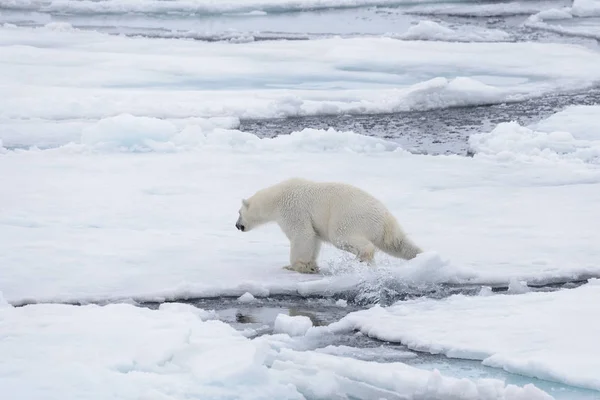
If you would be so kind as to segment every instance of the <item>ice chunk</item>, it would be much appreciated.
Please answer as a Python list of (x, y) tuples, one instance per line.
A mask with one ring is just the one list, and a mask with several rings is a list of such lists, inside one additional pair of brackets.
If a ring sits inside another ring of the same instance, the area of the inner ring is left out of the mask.
[(530, 17), (529, 20), (534, 22), (536, 21), (557, 20), (568, 19), (573, 18), (570, 8), (563, 8), (561, 9), (552, 9), (544, 10)]
[(438, 370), (428, 371), (412, 367), (399, 362), (383, 363), (370, 362), (315, 352), (299, 352), (288, 349), (282, 349), (277, 360), (273, 361), (272, 370), (281, 381), (290, 383), (298, 387), (310, 398), (334, 398), (342, 396), (364, 399), (393, 398), (413, 398), (439, 400), (445, 399), (478, 400), (507, 399), (524, 400), (549, 400), (553, 398), (529, 383), (522, 388), (512, 385), (506, 385), (500, 380), (488, 379), (472, 380), (443, 377)]
[(347, 307), (347, 303), (348, 304), (346, 300), (342, 299), (338, 299), (335, 304), (337, 305), (335, 306), (342, 307)]
[(240, 302), (245, 303), (249, 303), (255, 301), (255, 298), (251, 293), (247, 292), (238, 298), (239, 303)]
[(490, 296), (494, 294), (492, 288), (488, 286), (482, 286), (478, 294), (480, 296)]
[(600, 105), (578, 105), (574, 106), (570, 106), (559, 112), (555, 113), (544, 119), (529, 126), (531, 128), (539, 131), (550, 132), (569, 132), (575, 139), (580, 140), (596, 141), (600, 142), (600, 118), (598, 118), (600, 111)]
[(509, 281), (508, 292), (508, 293), (513, 294), (521, 294), (529, 292), (530, 290), (528, 286), (526, 281), (521, 281), (517, 279), (513, 278)]
[(482, 360), (485, 365), (502, 368), (510, 372), (600, 391), (600, 359), (590, 352), (600, 336), (600, 321), (597, 317), (597, 305), (600, 301), (600, 285), (587, 284), (578, 288), (551, 292), (532, 292), (516, 295), (476, 296), (457, 295), (441, 300), (420, 299), (400, 302), (387, 308), (377, 306), (367, 310), (351, 313), (338, 322), (328, 325), (333, 332), (358, 330), (380, 340), (400, 342), (411, 349), (446, 355), (450, 357)]
[(510, 39), (510, 35), (503, 31), (469, 27), (469, 29), (455, 30), (441, 25), (433, 21), (423, 20), (408, 29), (405, 33), (391, 36), (407, 40), (433, 40), (446, 41), (469, 42), (479, 42), (502, 41)]
[(274, 324), (274, 333), (285, 333), (291, 336), (302, 336), (306, 334), (309, 329), (313, 326), (312, 321), (308, 317), (300, 315), (298, 316), (291, 316), (281, 313), (277, 315)]
[(581, 17), (600, 17), (600, 1), (596, 0), (573, 0), (572, 8), (572, 12), (574, 16)]

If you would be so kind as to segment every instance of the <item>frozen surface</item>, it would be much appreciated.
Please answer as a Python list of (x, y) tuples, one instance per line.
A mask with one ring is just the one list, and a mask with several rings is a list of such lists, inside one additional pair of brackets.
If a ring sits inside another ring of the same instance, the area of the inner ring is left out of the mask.
[[(465, 43), (399, 40), (391, 38), (336, 38), (302, 41), (268, 41), (242, 44), (216, 43), (169, 39), (130, 38), (69, 29), (61, 24), (40, 28), (0, 28), (0, 84), (5, 94), (0, 100), (0, 120), (4, 146), (18, 146), (42, 143), (53, 144), (80, 140), (82, 132), (102, 119), (126, 113), (139, 117), (166, 119), (173, 123), (190, 118), (238, 117), (245, 118), (315, 115), (366, 114), (495, 103), (523, 99), (558, 91), (570, 91), (591, 87), (600, 80), (600, 54), (576, 45), (541, 43)], [(85, 135), (85, 140), (95, 140), (97, 134), (92, 131)], [(159, 135), (165, 135), (161, 126)]]
[(158, 311), (121, 304), (104, 306), (35, 305), (18, 308), (0, 305), (0, 375), (0, 393), (10, 393), (13, 398), (63, 399), (68, 398), (103, 399), (114, 396), (124, 400), (146, 398), (175, 399), (194, 397), (257, 399), (324, 399), (336, 394), (345, 394), (357, 399), (370, 399), (374, 395), (398, 398), (426, 396), (432, 399), (443, 399), (451, 392), (458, 399), (546, 400), (552, 398), (532, 385), (521, 387), (505, 384), (499, 380), (446, 378), (437, 371), (430, 372), (400, 363), (383, 364), (312, 352), (298, 352), (287, 348), (288, 335), (264, 336), (252, 341), (225, 323), (203, 318), (205, 311), (183, 304), (161, 305)]
[[(499, 157), (495, 154), (477, 154), (474, 158), (411, 155), (390, 142), (346, 132), (307, 130), (266, 140), (225, 126), (232, 121), (196, 120), (173, 126), (166, 120), (155, 125), (164, 129), (142, 129), (149, 122), (146, 118), (123, 116), (94, 124), (86, 133), (96, 139), (49, 150), (14, 150), (0, 156), (0, 170), (8, 171), (0, 188), (0, 263), (4, 266), (0, 288), (9, 302), (50, 301), (98, 301), (125, 298), (153, 300), (225, 295), (240, 296), (248, 291), (256, 297), (277, 294), (324, 295), (352, 291), (364, 299), (377, 300), (382, 291), (424, 290), (436, 284), (507, 284), (512, 278), (537, 283), (600, 275), (597, 222), (600, 218), (600, 171), (595, 163), (573, 159), (573, 154), (556, 152), (553, 157), (531, 157), (529, 143), (511, 148), (512, 157)], [(274, 224), (244, 235), (233, 227), (242, 198), (289, 176), (350, 182), (376, 195), (391, 209), (410, 236), (427, 251), (409, 263), (378, 254), (378, 268), (370, 269), (355, 262), (348, 254), (326, 245), (319, 259), (323, 273), (306, 276), (282, 269), (289, 259), (289, 241)]]
[(428, 300), (405, 301), (387, 308), (376, 306), (371, 309), (352, 313), (329, 327), (335, 331), (351, 330), (356, 329), (370, 336), (387, 341), (400, 342), (415, 350), (444, 354), (450, 357), (482, 360), (485, 365), (504, 369), (511, 372), (586, 388), (600, 390), (600, 359), (590, 356), (600, 334), (600, 322), (597, 317), (597, 305), (600, 300), (600, 281), (596, 279), (587, 284), (575, 289), (541, 293), (542, 292), (513, 295), (472, 296), (457, 295), (440, 301)]

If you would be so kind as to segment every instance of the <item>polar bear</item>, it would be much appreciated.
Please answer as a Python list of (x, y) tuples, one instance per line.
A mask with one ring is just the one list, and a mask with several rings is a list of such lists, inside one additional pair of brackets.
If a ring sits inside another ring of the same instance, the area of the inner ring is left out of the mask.
[(243, 200), (235, 227), (245, 233), (265, 223), (276, 222), (290, 241), (290, 265), (283, 268), (303, 273), (317, 273), (319, 269), (316, 263), (322, 242), (327, 242), (342, 250), (355, 254), (360, 261), (372, 264), (376, 248), (395, 257), (411, 259), (423, 251), (407, 237), (394, 217), (380, 201), (364, 191), (348, 184), (331, 182), (317, 182), (299, 178), (292, 178), (258, 191), (251, 197)]

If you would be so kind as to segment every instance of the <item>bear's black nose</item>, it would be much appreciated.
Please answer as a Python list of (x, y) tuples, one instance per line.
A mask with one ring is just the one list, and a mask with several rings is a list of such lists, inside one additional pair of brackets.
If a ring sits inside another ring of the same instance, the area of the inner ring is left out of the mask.
[(241, 224), (237, 223), (235, 224), (237, 225), (235, 225), (237, 229), (243, 232), (245, 230), (245, 226)]

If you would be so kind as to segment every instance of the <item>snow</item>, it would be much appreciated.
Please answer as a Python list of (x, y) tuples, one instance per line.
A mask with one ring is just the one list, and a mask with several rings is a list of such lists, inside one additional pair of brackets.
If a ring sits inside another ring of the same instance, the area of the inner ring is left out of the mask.
[(522, 126), (515, 122), (501, 123), (491, 131), (473, 135), (469, 139), (470, 147), (478, 154), (497, 157), (502, 159), (525, 158), (542, 158), (553, 160), (592, 163), (596, 164), (600, 163), (600, 122), (598, 122), (597, 114), (600, 110), (600, 106), (571, 106), (562, 111), (555, 114), (528, 127)]
[(312, 321), (306, 316), (301, 315), (293, 316), (288, 315), (281, 313), (276, 316), (274, 324), (273, 333), (285, 333), (291, 336), (301, 336), (306, 334), (309, 329), (313, 326)]
[(0, 308), (0, 353), (0, 393), (10, 393), (13, 398), (33, 398), (56, 399), (72, 398), (101, 399), (116, 397), (123, 400), (145, 398), (165, 399), (198, 397), (255, 399), (274, 398), (283, 399), (328, 398), (333, 394), (344, 393), (359, 399), (368, 399), (370, 394), (386, 394), (395, 389), (397, 396), (418, 396), (426, 393), (436, 400), (443, 393), (454, 393), (457, 399), (549, 399), (548, 395), (531, 385), (520, 387), (505, 384), (498, 380), (469, 380), (444, 377), (437, 371), (430, 372), (399, 363), (380, 363), (354, 360), (344, 357), (313, 352), (298, 352), (286, 347), (283, 335), (264, 335), (253, 341), (223, 322), (199, 317), (205, 312), (184, 304), (162, 305), (157, 311), (125, 304), (75, 306), (52, 304)]
[[(307, 115), (328, 115), (380, 113), (507, 102), (559, 91), (569, 91), (590, 87), (600, 80), (600, 54), (576, 45), (545, 43), (470, 43), (399, 40), (387, 37), (333, 38), (302, 41), (264, 41), (239, 45), (188, 40), (133, 38), (87, 31), (46, 28), (1, 28), (0, 32), (0, 56), (3, 60), (0, 82), (6, 95), (0, 99), (0, 123), (8, 128), (2, 137), (6, 146), (19, 146), (43, 143), (54, 145), (72, 141), (111, 141), (106, 130), (99, 136), (103, 126), (108, 130), (112, 123), (126, 124), (122, 117), (119, 121), (108, 120), (126, 113), (139, 118), (156, 118), (175, 124), (184, 124), (191, 118), (264, 118)], [(146, 148), (147, 144), (131, 143)]]
[(399, 302), (388, 308), (377, 306), (367, 310), (351, 313), (338, 322), (328, 325), (333, 332), (358, 330), (367, 335), (382, 340), (402, 343), (410, 349), (445, 355), (449, 357), (481, 360), (485, 366), (502, 368), (509, 372), (600, 391), (600, 359), (589, 354), (595, 348), (600, 332), (600, 323), (597, 317), (600, 288), (596, 279), (578, 288), (553, 292), (533, 292), (516, 295), (469, 296), (457, 295), (441, 300), (427, 300), (423, 299)]
[(485, 29), (469, 27), (458, 30), (449, 28), (441, 25), (433, 21), (425, 20), (419, 22), (415, 25), (410, 27), (405, 33), (392, 36), (406, 40), (431, 40), (465, 42), (485, 42), (504, 41), (510, 39), (510, 35), (503, 31), (495, 29)]

